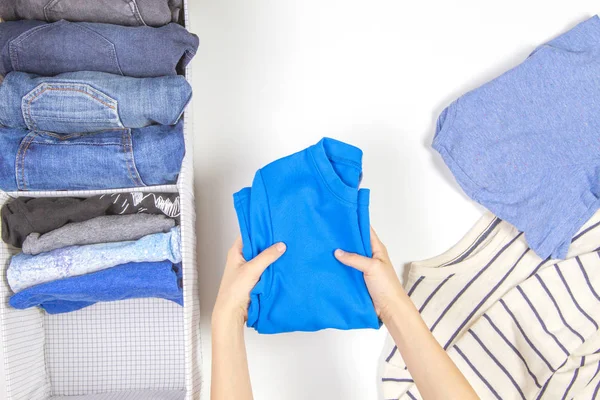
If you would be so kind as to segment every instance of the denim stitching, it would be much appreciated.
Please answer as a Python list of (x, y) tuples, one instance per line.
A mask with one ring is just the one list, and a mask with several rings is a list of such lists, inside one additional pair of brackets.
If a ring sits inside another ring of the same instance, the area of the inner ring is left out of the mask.
[(27, 186), (25, 176), (25, 158), (27, 151), (35, 138), (37, 134), (36, 132), (32, 132), (23, 140), (29, 140), (24, 146), (26, 147), (22, 148), (23, 142), (19, 149), (20, 156), (20, 165), (21, 185), (23, 190), (27, 190)]
[(123, 148), (125, 152), (126, 161), (127, 169), (129, 176), (133, 183), (138, 186), (146, 186), (142, 180), (137, 169), (133, 160), (133, 147), (131, 139), (131, 132), (129, 129), (124, 131), (122, 137), (123, 143)]
[[(28, 111), (24, 114), (26, 125), (27, 123), (29, 129), (35, 129), (37, 125), (31, 114), (32, 102), (48, 91), (67, 91), (82, 93), (86, 95), (112, 110), (116, 112), (116, 101), (109, 96), (88, 85), (82, 84), (71, 84), (73, 85), (77, 85), (81, 87), (87, 88), (93, 93), (89, 93), (84, 90), (66, 87), (52, 87), (50, 83), (42, 83), (24, 97), (23, 100), (29, 99), (28, 100), (24, 108)], [(95, 91), (107, 98), (113, 101), (114, 105), (109, 104), (98, 97), (93, 91)], [(47, 119), (61, 120), (61, 118), (57, 118), (47, 117)], [(119, 120), (119, 124), (122, 125), (120, 118), (116, 118)], [(71, 120), (67, 118), (62, 118), (63, 120)], [(105, 120), (97, 120), (99, 121), (106, 121)]]
[(45, 5), (43, 9), (45, 20), (49, 22), (51, 21), (48, 12), (49, 12), (49, 8), (55, 5), (61, 0), (51, 0)]
[(128, 4), (133, 14), (133, 15), (140, 24), (144, 26), (147, 26), (146, 22), (145, 22), (137, 4), (136, 0), (132, 0), (128, 1)]
[(9, 42), (9, 51), (11, 62), (13, 65), (13, 70), (20, 70), (18, 55), (16, 50), (13, 45), (18, 45), (25, 40), (35, 33), (40, 30), (45, 29), (50, 27), (50, 25), (42, 25), (31, 29), (23, 33), (16, 38)]
[[(25, 32), (13, 40), (9, 44), (9, 51), (14, 70), (20, 70), (17, 52), (13, 45), (18, 45), (38, 31), (42, 29), (54, 27), (54, 23), (51, 23), (33, 28)], [(114, 64), (121, 75), (125, 75), (120, 66), (116, 52), (115, 44), (105, 37), (92, 29), (71, 22), (69, 26), (71, 26), (89, 32), (107, 42), (113, 57)]]

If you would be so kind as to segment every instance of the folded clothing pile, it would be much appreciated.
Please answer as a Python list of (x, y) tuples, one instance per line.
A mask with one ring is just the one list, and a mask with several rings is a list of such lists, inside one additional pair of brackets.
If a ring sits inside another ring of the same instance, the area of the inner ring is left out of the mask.
[(149, 297), (168, 299), (183, 306), (182, 281), (179, 217), (179, 198), (178, 194), (137, 192), (95, 196), (88, 198), (18, 198), (4, 205), (1, 212), (3, 241), (23, 250), (12, 258), (6, 272), (8, 284), (15, 293), (9, 301), (11, 306), (21, 309), (37, 306), (52, 314), (74, 311), (100, 302)]
[(149, 0), (137, 2), (135, 6), (116, 0), (61, 2), (22, 0), (0, 5), (0, 34), (0, 102), (4, 105), (0, 111), (0, 189), (7, 191), (108, 189), (176, 183), (185, 151), (181, 117), (193, 91), (184, 76), (178, 75), (194, 56), (198, 46), (198, 38), (178, 23), (181, 0)]

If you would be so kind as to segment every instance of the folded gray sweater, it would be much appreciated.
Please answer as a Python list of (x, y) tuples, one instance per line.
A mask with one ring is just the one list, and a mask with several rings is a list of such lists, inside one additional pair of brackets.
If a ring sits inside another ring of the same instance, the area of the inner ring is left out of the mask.
[(68, 246), (136, 240), (150, 234), (169, 231), (175, 224), (174, 220), (163, 215), (147, 214), (140, 213), (136, 214), (124, 215), (101, 216), (81, 222), (70, 223), (42, 235), (34, 232), (28, 235), (23, 243), (22, 249), (23, 253), (35, 255)]

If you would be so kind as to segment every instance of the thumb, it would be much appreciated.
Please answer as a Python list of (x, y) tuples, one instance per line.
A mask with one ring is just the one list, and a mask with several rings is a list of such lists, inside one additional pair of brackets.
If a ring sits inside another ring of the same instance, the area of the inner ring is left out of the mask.
[(349, 253), (339, 249), (334, 252), (334, 254), (337, 260), (346, 265), (365, 273), (373, 266), (374, 260), (370, 258), (354, 253)]
[(266, 268), (280, 258), (286, 250), (286, 245), (281, 242), (273, 245), (263, 251), (258, 255), (250, 261), (244, 265), (244, 269), (248, 270), (252, 277), (256, 281), (258, 280)]

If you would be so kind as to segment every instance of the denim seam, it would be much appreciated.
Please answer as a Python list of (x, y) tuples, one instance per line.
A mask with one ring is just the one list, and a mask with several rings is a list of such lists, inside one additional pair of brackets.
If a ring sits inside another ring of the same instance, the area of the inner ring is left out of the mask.
[[(88, 88), (92, 91), (96, 91), (114, 102), (114, 106), (93, 95), (93, 93), (89, 93), (84, 90), (65, 87), (61, 88), (51, 87), (49, 83), (42, 83), (26, 95), (23, 99), (26, 103), (25, 105), (26, 111), (22, 110), (25, 121), (29, 129), (36, 129), (36, 124), (31, 113), (32, 102), (48, 91), (62, 91), (69, 92), (67, 91), (82, 93), (87, 96), (114, 111), (116, 111), (117, 101), (104, 93), (100, 92), (99, 90), (95, 89), (88, 85), (82, 84), (77, 85)], [(50, 117), (47, 119), (61, 119), (59, 118), (54, 118)], [(61, 120), (70, 120), (65, 118), (64, 118)], [(118, 119), (121, 126), (120, 117)], [(118, 111), (117, 116), (118, 118)]]
[(147, 23), (145, 22), (137, 4), (136, 0), (131, 0), (127, 2), (129, 3), (128, 4), (133, 14), (133, 15), (140, 24), (147, 27)]
[(45, 20), (48, 22), (51, 22), (51, 20), (48, 13), (49, 12), (49, 8), (52, 7), (61, 0), (50, 0), (43, 8)]
[(50, 27), (50, 25), (40, 25), (42, 26), (35, 27), (23, 33), (8, 43), (11, 62), (13, 65), (13, 70), (19, 71), (20, 69), (18, 55), (16, 50), (13, 45), (18, 45), (25, 40), (40, 30), (45, 29)]
[(113, 54), (115, 64), (118, 69), (119, 73), (124, 76), (125, 76), (121, 68), (116, 51), (116, 47), (114, 43), (99, 33), (89, 28), (77, 25), (74, 26), (76, 26), (89, 31), (97, 35), (103, 39), (110, 44), (111, 50)]
[(127, 169), (129, 176), (133, 183), (137, 186), (147, 186), (142, 180), (136, 167), (135, 162), (133, 151), (133, 147), (131, 134), (131, 130), (129, 129), (123, 131), (122, 137), (123, 147), (125, 153)]
[(182, 107), (175, 120), (170, 123), (169, 125), (174, 125), (180, 120), (184, 113), (186, 108), (191, 100), (192, 96), (192, 95), (191, 91), (190, 94)]
[(27, 190), (27, 185), (25, 175), (25, 168), (24, 166), (25, 162), (25, 158), (27, 151), (37, 135), (37, 132), (32, 132), (26, 136), (18, 150), (17, 157), (18, 166), (17, 167), (18, 173), (18, 178), (21, 177), (17, 181), (17, 187), (19, 187), (20, 182), (23, 190)]

